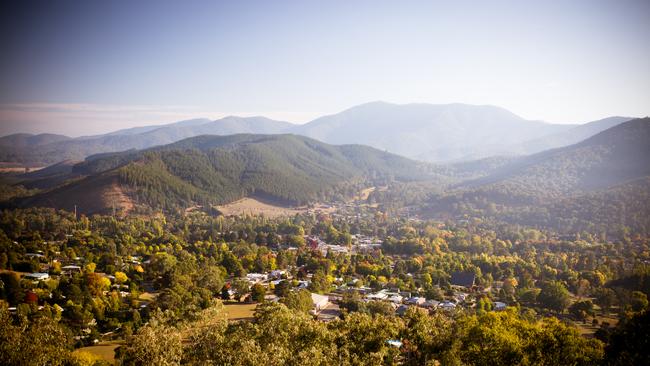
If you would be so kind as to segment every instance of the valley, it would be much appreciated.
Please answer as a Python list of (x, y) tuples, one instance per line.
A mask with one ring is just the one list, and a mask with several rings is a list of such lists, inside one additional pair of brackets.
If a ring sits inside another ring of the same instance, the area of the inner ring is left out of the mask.
[[(650, 216), (650, 119), (623, 121), (570, 145), (521, 156), (499, 156), (448, 163), (426, 163), (362, 145), (332, 145), (294, 134), (199, 135), (156, 147), (91, 155), (81, 161), (66, 160), (35, 171), (4, 173), (0, 221), (0, 265), (2, 280), (0, 319), (44, 317), (50, 321), (30, 324), (29, 331), (42, 338), (49, 329), (70, 332), (68, 351), (56, 357), (99, 364), (120, 364), (153, 350), (169, 358), (174, 351), (193, 363), (248, 357), (286, 362), (307, 349), (317, 350), (327, 362), (348, 357), (370, 364), (379, 356), (386, 362), (420, 364), (429, 358), (480, 365), (488, 363), (484, 352), (473, 351), (480, 332), (496, 332), (506, 338), (484, 345), (501, 363), (509, 363), (508, 349), (522, 357), (560, 364), (589, 364), (605, 362), (626, 347), (615, 346), (634, 327), (647, 323)], [(555, 351), (550, 353), (529, 334), (548, 340)], [(435, 348), (422, 330), (437, 332)], [(6, 320), (3, 327), (13, 333), (13, 321)], [(336, 339), (333, 348), (318, 339)], [(408, 346), (422, 350), (410, 353)]]

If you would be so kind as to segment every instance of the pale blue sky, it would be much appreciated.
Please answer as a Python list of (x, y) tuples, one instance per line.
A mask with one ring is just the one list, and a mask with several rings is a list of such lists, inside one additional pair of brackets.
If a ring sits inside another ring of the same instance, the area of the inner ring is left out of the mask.
[(230, 114), (259, 115), (300, 123), (368, 101), (491, 104), (504, 107), (526, 118), (561, 123), (581, 123), (612, 115), (643, 116), (650, 114), (650, 1), (581, 1), (321, 1), (152, 2), (148, 1), (21, 1), (1, 6), (0, 39), (4, 53), (0, 63), (0, 134), (19, 132), (57, 132), (72, 135), (99, 133), (134, 125), (168, 122), (191, 117), (219, 117)]

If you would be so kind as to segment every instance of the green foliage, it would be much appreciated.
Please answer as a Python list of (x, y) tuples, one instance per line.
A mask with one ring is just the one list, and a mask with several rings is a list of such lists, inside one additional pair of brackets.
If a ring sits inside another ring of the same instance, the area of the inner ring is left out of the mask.
[(256, 302), (264, 302), (266, 292), (266, 288), (262, 285), (258, 283), (257, 283), (252, 286), (251, 293), (252, 300)]
[(306, 290), (297, 290), (289, 292), (282, 300), (282, 303), (290, 309), (298, 311), (304, 313), (306, 313), (313, 309), (313, 304), (310, 292)]
[[(83, 196), (104, 186), (114, 184), (112, 177), (117, 177), (124, 190), (138, 203), (154, 209), (172, 211), (197, 205), (207, 206), (228, 203), (245, 196), (256, 196), (294, 205), (301, 205), (329, 198), (342, 198), (348, 195), (349, 187), (357, 187), (363, 182), (383, 183), (395, 180), (405, 180), (422, 179), (428, 175), (420, 170), (421, 164), (392, 154), (361, 146), (331, 146), (308, 138), (291, 135), (236, 135), (232, 136), (200, 136), (175, 143), (142, 151), (97, 155), (74, 167), (77, 172), (91, 177), (47, 193), (21, 201), (25, 205), (60, 203), (64, 206), (64, 201), (83, 201), (90, 198)], [(108, 211), (111, 207), (106, 206), (103, 211)]]
[(543, 307), (559, 312), (563, 312), (568, 307), (570, 300), (570, 295), (565, 285), (559, 281), (550, 281), (543, 284), (541, 288), (541, 291), (538, 296), (538, 300)]
[(648, 329), (650, 326), (650, 311), (645, 311), (621, 322), (611, 335), (609, 344), (606, 348), (605, 357), (605, 365), (619, 366), (628, 365), (645, 365), (650, 364), (650, 337), (648, 337)]
[(321, 294), (324, 293), (329, 292), (331, 284), (325, 273), (321, 271), (316, 271), (313, 275), (309, 286), (309, 290), (313, 292)]
[(53, 319), (46, 316), (40, 317), (33, 322), (27, 324), (23, 323), (15, 324), (6, 306), (0, 303), (0, 365), (65, 365), (70, 356), (71, 341), (67, 332)]
[(167, 320), (164, 314), (158, 314), (151, 319), (147, 325), (139, 329), (137, 333), (128, 339), (123, 347), (121, 347), (118, 357), (122, 365), (158, 365), (165, 366), (180, 365), (183, 353), (180, 331), (166, 324)]

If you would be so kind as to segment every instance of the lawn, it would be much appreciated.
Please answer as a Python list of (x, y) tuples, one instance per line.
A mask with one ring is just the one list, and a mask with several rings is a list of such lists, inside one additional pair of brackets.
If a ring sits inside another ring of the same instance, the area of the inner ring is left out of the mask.
[(228, 302), (224, 303), (224, 307), (227, 314), (227, 319), (231, 321), (236, 320), (249, 320), (253, 319), (254, 314), (257, 304), (237, 303), (232, 303)]
[(99, 344), (93, 346), (83, 347), (76, 350), (75, 352), (86, 352), (100, 357), (104, 360), (114, 363), (115, 359), (115, 349), (121, 345), (124, 341), (115, 341), (113, 342), (102, 342)]

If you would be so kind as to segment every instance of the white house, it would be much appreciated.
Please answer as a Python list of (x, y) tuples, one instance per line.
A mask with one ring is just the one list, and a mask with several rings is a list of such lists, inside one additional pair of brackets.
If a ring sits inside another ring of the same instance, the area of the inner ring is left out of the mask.
[(366, 299), (369, 300), (387, 300), (389, 295), (383, 290), (378, 292), (366, 295)]
[(24, 275), (25, 279), (29, 279), (37, 281), (41, 281), (49, 279), (50, 277), (48, 273), (32, 273)]
[(408, 304), (410, 305), (423, 306), (426, 301), (427, 300), (423, 297), (412, 297), (406, 300), (407, 305)]
[(315, 311), (319, 311), (323, 309), (329, 304), (329, 300), (328, 296), (314, 293), (311, 293), (311, 296)]
[(400, 295), (396, 293), (391, 293), (388, 299), (388, 300), (396, 304), (401, 304), (403, 301), (403, 297)]
[(501, 311), (506, 309), (507, 308), (507, 304), (502, 302), (494, 302), (494, 307), (492, 308), (496, 311)]
[(81, 273), (81, 267), (76, 265), (69, 265), (61, 268), (62, 273), (64, 274)]

